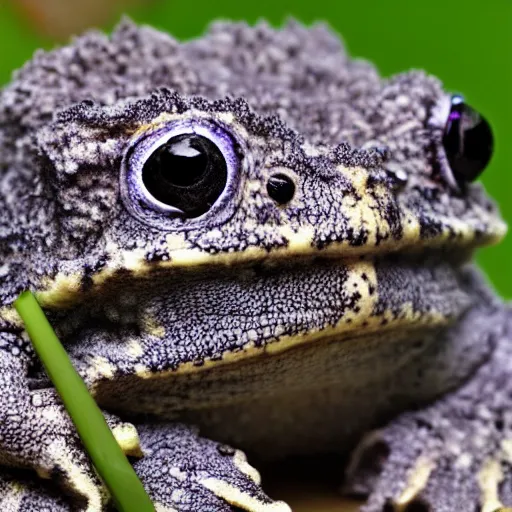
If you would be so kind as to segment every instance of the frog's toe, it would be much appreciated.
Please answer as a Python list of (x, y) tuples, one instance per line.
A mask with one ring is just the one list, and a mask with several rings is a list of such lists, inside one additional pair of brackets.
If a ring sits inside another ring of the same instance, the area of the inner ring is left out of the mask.
[(368, 494), (368, 500), (362, 511), (367, 512), (445, 512), (461, 511), (484, 512), (507, 511), (506, 505), (512, 506), (512, 453), (506, 441), (497, 442), (497, 432), (472, 430), (468, 425), (459, 425), (460, 429), (452, 428), (437, 430), (435, 425), (427, 422), (419, 416), (407, 415), (383, 430), (369, 434), (355, 451), (347, 472), (346, 493)]
[(193, 512), (199, 510), (211, 512), (226, 512), (236, 510), (255, 512), (292, 512), (286, 503), (272, 500), (261, 490), (259, 473), (249, 464), (242, 452), (198, 436), (196, 430), (184, 425), (175, 425), (137, 426), (141, 440), (144, 457), (134, 463), (134, 467), (154, 502), (164, 510), (175, 510), (181, 512)]

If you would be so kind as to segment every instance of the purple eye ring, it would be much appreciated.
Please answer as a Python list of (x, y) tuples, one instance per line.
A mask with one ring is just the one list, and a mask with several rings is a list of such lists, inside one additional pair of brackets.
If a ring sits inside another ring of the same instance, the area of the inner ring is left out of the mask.
[(477, 112), (466, 103), (461, 95), (452, 95), (450, 103), (450, 109), (444, 129), (442, 143), (453, 176), (459, 186), (475, 180), (487, 166), (492, 156), (493, 150), (493, 136), (489, 123)]
[(239, 179), (240, 158), (234, 138), (222, 127), (213, 121), (188, 119), (168, 123), (137, 138), (131, 143), (122, 161), (121, 170), (120, 192), (123, 202), (132, 215), (150, 226), (167, 229), (192, 227), (216, 215), (221, 220), (231, 213), (232, 199), (236, 191)]

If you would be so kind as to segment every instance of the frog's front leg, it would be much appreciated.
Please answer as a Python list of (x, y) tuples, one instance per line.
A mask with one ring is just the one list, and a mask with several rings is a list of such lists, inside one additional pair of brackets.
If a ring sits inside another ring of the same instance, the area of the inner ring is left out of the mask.
[(142, 451), (145, 456), (134, 462), (134, 467), (154, 503), (162, 510), (175, 510), (181, 512), (231, 512), (235, 510), (242, 510), (250, 512), (292, 512), (285, 502), (271, 500), (261, 489), (259, 473), (247, 461), (243, 452), (222, 444), (200, 437), (196, 429), (182, 424), (153, 424), (151, 425), (136, 425), (140, 435)]
[[(0, 463), (7, 467), (34, 470), (40, 478), (52, 480), (85, 503), (93, 510), (99, 510), (108, 499), (108, 494), (95, 472), (83, 448), (70, 418), (53, 388), (29, 389), (29, 370), (33, 356), (28, 348), (28, 343), (19, 336), (12, 333), (0, 332)], [(130, 426), (111, 416), (107, 418), (115, 436), (118, 431), (122, 435), (121, 439), (126, 439), (126, 433)]]
[[(86, 510), (90, 512), (109, 510), (109, 495), (96, 474), (83, 448), (67, 413), (53, 389), (29, 389), (28, 373), (31, 357), (24, 349), (23, 340), (12, 333), (0, 333), (0, 466), (0, 511), (5, 512), (33, 512), (43, 510)], [(257, 471), (248, 464), (242, 452), (200, 437), (194, 428), (179, 424), (139, 425), (135, 426), (123, 422), (111, 415), (106, 415), (110, 428), (126, 453), (140, 457), (133, 465), (154, 502), (161, 505), (162, 510), (218, 512), (231, 512), (236, 509), (254, 512), (291, 512), (287, 504), (273, 501), (262, 492)]]
[[(260, 486), (258, 472), (248, 464), (243, 453), (228, 446), (199, 437), (196, 430), (185, 425), (173, 424), (138, 425), (143, 456), (134, 463), (134, 467), (157, 510), (180, 512), (233, 512), (238, 509), (253, 512), (292, 512), (284, 502), (275, 502), (265, 495)], [(49, 480), (38, 480), (28, 473), (0, 467), (0, 511), (5, 512), (39, 512), (46, 509), (55, 512), (68, 512), (82, 510), (90, 512), (113, 511), (112, 504), (106, 504), (99, 508), (78, 498), (71, 498), (61, 491)]]
[(492, 356), (465, 385), (425, 409), (406, 413), (381, 430), (369, 434), (355, 451), (352, 462), (348, 468), (346, 491), (369, 491), (369, 502), (361, 509), (365, 512), (409, 512), (416, 511), (449, 512), (458, 511), (479, 512), (512, 511), (512, 502), (512, 330), (511, 311), (507, 311), (502, 318), (504, 327)]

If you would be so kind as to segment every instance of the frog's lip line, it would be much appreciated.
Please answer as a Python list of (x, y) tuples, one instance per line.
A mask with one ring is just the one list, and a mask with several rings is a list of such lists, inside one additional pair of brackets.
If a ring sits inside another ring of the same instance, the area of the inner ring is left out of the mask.
[[(298, 261), (302, 258), (313, 259), (317, 258), (334, 259), (347, 263), (360, 258), (374, 259), (388, 254), (405, 255), (420, 254), (425, 251), (439, 249), (449, 245), (455, 249), (469, 252), (477, 246), (497, 244), (503, 237), (507, 229), (505, 223), (497, 223), (494, 230), (478, 237), (474, 228), (466, 223), (461, 222), (455, 238), (447, 230), (434, 237), (421, 238), (419, 224), (414, 218), (410, 222), (405, 224), (402, 236), (398, 241), (390, 235), (387, 239), (381, 239), (379, 244), (373, 239), (359, 246), (351, 245), (347, 242), (332, 242), (321, 250), (312, 246), (312, 232), (305, 229), (289, 238), (288, 246), (269, 250), (258, 247), (250, 247), (240, 252), (209, 253), (196, 249), (174, 249), (169, 251), (171, 260), (146, 261), (144, 249), (124, 250), (114, 246), (109, 252), (109, 264), (92, 275), (86, 275), (79, 271), (72, 273), (58, 272), (54, 278), (43, 279), (41, 288), (35, 290), (36, 297), (42, 306), (49, 309), (62, 310), (68, 309), (99, 293), (122, 275), (124, 279), (128, 277), (139, 279), (149, 278), (155, 270), (168, 269), (191, 271), (199, 268), (218, 267), (224, 268), (261, 263), (272, 265), (274, 261), (281, 262), (294, 258)], [(85, 292), (82, 284), (88, 278), (90, 285)]]

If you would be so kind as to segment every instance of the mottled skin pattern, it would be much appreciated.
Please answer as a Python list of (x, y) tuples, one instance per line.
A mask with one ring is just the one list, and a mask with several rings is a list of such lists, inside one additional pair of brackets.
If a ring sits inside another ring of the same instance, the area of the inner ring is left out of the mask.
[[(383, 81), (370, 63), (348, 59), (337, 37), (322, 25), (307, 29), (293, 23), (281, 29), (217, 23), (204, 38), (182, 44), (157, 31), (123, 22), (111, 37), (91, 32), (65, 48), (36, 55), (0, 94), (0, 510), (5, 511), (108, 510), (111, 504), (83, 451), (64, 410), (31, 351), (12, 302), (22, 289), (34, 290), (67, 347), (73, 361), (107, 415), (111, 428), (161, 511), (289, 511), (287, 504), (272, 501), (261, 491), (259, 477), (239, 448), (256, 460), (329, 451), (351, 454), (344, 490), (369, 496), (364, 512), (419, 510), (489, 512), (512, 503), (512, 315), (488, 288), (470, 262), (474, 248), (499, 241), (506, 229), (479, 184), (456, 185), (441, 143), (450, 97), (437, 80), (415, 70)], [(130, 176), (146, 144), (179, 125), (218, 132), (231, 153), (229, 187), (206, 214), (190, 220), (144, 208), (135, 198)], [(290, 202), (280, 206), (267, 194), (267, 180), (277, 171), (293, 179), (297, 191)]]

